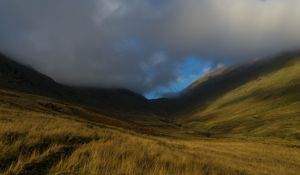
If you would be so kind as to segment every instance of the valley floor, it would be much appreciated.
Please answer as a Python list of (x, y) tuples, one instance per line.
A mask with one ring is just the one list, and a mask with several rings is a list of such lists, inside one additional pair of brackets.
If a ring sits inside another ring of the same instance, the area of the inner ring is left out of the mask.
[(300, 171), (300, 148), (288, 143), (282, 145), (259, 141), (251, 141), (228, 139), (206, 139), (193, 136), (178, 137), (156, 136), (150, 133), (148, 134), (113, 126), (108, 124), (88, 122), (67, 114), (59, 114), (40, 109), (35, 111), (3, 100), (12, 97), (3, 97), (0, 106), (0, 174), (8, 175), (15, 174), (23, 175), (27, 174), (76, 175), (171, 175), (200, 175), (215, 174), (240, 175), (244, 174), (263, 175), (298, 175)]

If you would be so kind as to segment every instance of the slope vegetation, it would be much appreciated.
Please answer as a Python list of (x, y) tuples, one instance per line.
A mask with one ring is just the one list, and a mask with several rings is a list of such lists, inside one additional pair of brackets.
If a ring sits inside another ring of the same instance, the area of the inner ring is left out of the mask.
[[(228, 73), (223, 73), (204, 82), (199, 84), (196, 88), (198, 88), (196, 96), (204, 97), (201, 100), (193, 104), (192, 110), (186, 110), (187, 112), (179, 117), (178, 122), (187, 128), (191, 128), (196, 132), (203, 132), (208, 135), (248, 137), (248, 136), (261, 137), (273, 137), (287, 139), (300, 140), (300, 57), (297, 55), (284, 55), (274, 60), (262, 61), (254, 63), (248, 67), (239, 67), (240, 71), (235, 69)], [(210, 96), (201, 93), (200, 89), (206, 86), (209, 81), (220, 81), (210, 89), (216, 92), (210, 92)], [(231, 84), (232, 78), (236, 79), (237, 75), (244, 77)], [(245, 82), (245, 75), (250, 77)], [(190, 93), (195, 93), (193, 88)], [(257, 74), (254, 70), (259, 70)], [(262, 68), (260, 71), (258, 68)]]

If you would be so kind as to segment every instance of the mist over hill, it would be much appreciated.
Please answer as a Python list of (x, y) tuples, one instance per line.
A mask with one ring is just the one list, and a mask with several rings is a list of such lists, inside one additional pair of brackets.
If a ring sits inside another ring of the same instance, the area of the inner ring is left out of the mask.
[(146, 98), (129, 90), (123, 89), (108, 89), (104, 88), (82, 87), (73, 87), (60, 84), (45, 75), (44, 75), (25, 65), (16, 62), (3, 55), (0, 55), (0, 85), (5, 88), (17, 90), (23, 92), (45, 96), (55, 98), (72, 102), (77, 103), (91, 107), (98, 111), (119, 117), (122, 116), (126, 118), (130, 118), (136, 115), (140, 114), (144, 114), (144, 111), (147, 111), (147, 113), (151, 114), (149, 107), (148, 102)]

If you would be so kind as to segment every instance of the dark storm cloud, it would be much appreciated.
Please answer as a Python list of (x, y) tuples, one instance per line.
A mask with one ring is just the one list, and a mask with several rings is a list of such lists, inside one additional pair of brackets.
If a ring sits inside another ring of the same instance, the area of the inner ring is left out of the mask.
[(151, 0), (27, 0), (0, 0), (0, 50), (15, 56), (20, 61), (30, 65), (60, 82), (67, 84), (112, 87), (124, 87), (140, 92), (144, 92), (173, 83), (178, 79), (175, 68), (184, 61), (186, 57), (191, 55), (209, 59), (214, 62), (240, 61), (246, 58), (252, 58), (259, 57), (285, 50), (290, 50), (300, 46), (300, 2), (296, 0), (271, 0), (267, 1), (253, 0), (169, 0), (163, 1)]

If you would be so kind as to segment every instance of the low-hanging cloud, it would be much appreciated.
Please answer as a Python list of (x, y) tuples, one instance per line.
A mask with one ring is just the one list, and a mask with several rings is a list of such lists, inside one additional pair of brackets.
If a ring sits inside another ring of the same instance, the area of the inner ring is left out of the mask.
[(131, 89), (142, 93), (174, 83), (178, 76), (175, 69), (179, 64), (183, 63), (188, 56), (194, 56), (214, 62), (238, 62), (253, 58), (261, 57), (287, 50), (298, 49), (300, 45), (300, 0), (168, 0), (162, 1), (154, 0), (35, 0), (0, 0), (0, 50), (13, 56), (19, 61), (28, 64), (64, 84), (106, 87), (122, 87)]

